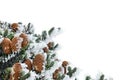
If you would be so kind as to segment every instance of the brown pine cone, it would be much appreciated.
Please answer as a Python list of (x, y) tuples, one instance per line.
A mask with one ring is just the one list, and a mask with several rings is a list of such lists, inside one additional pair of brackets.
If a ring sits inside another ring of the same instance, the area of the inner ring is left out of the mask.
[(19, 80), (20, 74), (18, 73), (12, 75), (11, 73), (10, 75), (10, 79), (8, 80)]
[(44, 62), (44, 58), (43, 55), (39, 54), (37, 54), (34, 59), (35, 60), (33, 61)]
[(38, 64), (34, 64), (34, 69), (35, 67), (36, 72), (41, 72), (43, 69), (43, 63), (36, 63)]
[(10, 78), (10, 80), (19, 80), (20, 75), (21, 76), (20, 72), (21, 73), (22, 68), (20, 63), (15, 63), (13, 66), (13, 73), (11, 73)]
[(11, 52), (11, 40), (8, 38), (4, 38), (4, 39), (1, 44), (2, 46), (3, 52), (6, 54), (10, 54)]
[(12, 42), (11, 47), (13, 52), (17, 51), (21, 48), (22, 40), (20, 37), (14, 37), (12, 40)]
[(30, 71), (32, 68), (32, 62), (28, 59), (27, 58), (24, 62), (27, 66), (27, 67)]
[(67, 70), (66, 72), (66, 67), (68, 64), (68, 62), (67, 61), (63, 61), (62, 65), (64, 69), (64, 74), (66, 74)]
[(53, 42), (49, 42), (47, 45), (49, 49), (51, 49), (53, 45)]
[(49, 51), (47, 47), (44, 47), (43, 50), (44, 52), (48, 53)]
[(19, 26), (18, 23), (13, 23), (11, 26), (11, 28), (14, 30), (12, 31), (17, 31)]
[(57, 78), (59, 74), (59, 73), (61, 70), (61, 68), (57, 69), (56, 69), (53, 74), (53, 79), (57, 80)]
[(36, 71), (37, 72), (41, 72), (43, 69), (44, 58), (41, 54), (37, 54), (33, 60), (33, 66)]
[(69, 64), (68, 63), (67, 61), (63, 61), (62, 64), (63, 67), (65, 67)]
[(22, 39), (23, 37), (22, 47), (24, 47), (28, 45), (28, 39), (26, 34), (22, 33), (20, 36)]
[(20, 63), (16, 63), (13, 65), (13, 69), (16, 74), (17, 72), (20, 73), (22, 69), (21, 64)]

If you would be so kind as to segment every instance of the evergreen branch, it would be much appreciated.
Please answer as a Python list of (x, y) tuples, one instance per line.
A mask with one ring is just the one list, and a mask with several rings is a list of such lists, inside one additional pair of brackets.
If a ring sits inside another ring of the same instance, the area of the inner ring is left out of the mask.
[(20, 80), (25, 80), (30, 77), (30, 72), (28, 72), (28, 73), (24, 75), (21, 77), (20, 76)]
[(63, 73), (62, 75), (60, 74), (59, 73), (56, 80), (63, 80), (65, 76)]
[(48, 32), (49, 35), (51, 35), (51, 34), (54, 30), (56, 28), (52, 27)]
[(11, 41), (14, 36), (14, 34), (10, 33), (11, 34), (7, 35), (7, 39), (8, 37)]
[(86, 79), (84, 80), (90, 80), (92, 78), (90, 76), (86, 76)]
[(104, 76), (105, 77), (103, 73), (102, 75), (101, 75), (99, 80), (104, 80)]
[(42, 40), (45, 40), (47, 37), (47, 33), (48, 32), (44, 31), (42, 33)]
[(68, 73), (66, 74), (70, 76), (68, 77), (72, 77), (73, 73), (75, 73), (77, 69), (76, 67), (72, 69), (69, 65), (68, 69)]
[(5, 30), (4, 34), (3, 35), (5, 38), (8, 34), (8, 30)]

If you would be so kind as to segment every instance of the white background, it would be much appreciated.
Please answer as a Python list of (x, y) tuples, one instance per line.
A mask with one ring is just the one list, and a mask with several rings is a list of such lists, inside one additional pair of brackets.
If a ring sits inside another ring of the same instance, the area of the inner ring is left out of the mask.
[(36, 29), (36, 32), (40, 33), (43, 30), (49, 29), (54, 26), (55, 27), (60, 27), (63, 29), (63, 33), (54, 39), (56, 41), (61, 44), (62, 48), (61, 49), (58, 53), (61, 59), (70, 61), (73, 64), (81, 69), (81, 72), (79, 76), (83, 80), (82, 78), (84, 74), (83, 73), (87, 74), (91, 74), (94, 77), (97, 73), (102, 72), (106, 74), (106, 75), (114, 78), (114, 80), (120, 80), (120, 55), (119, 57), (120, 51), (120, 1), (114, 0), (0, 0), (0, 20), (5, 21), (12, 22), (16, 22), (21, 21), (25, 24), (29, 22), (33, 23)]

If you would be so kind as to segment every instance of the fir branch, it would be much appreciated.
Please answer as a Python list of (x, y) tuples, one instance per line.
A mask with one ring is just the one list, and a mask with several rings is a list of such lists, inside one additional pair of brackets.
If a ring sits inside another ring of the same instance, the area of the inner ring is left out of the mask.
[(52, 54), (51, 57), (52, 60), (56, 55), (57, 54)]
[(59, 44), (57, 44), (54, 46), (54, 51), (57, 47), (58, 49)]
[(11, 34), (7, 35), (7, 39), (8, 37), (11, 41), (12, 39), (14, 36), (14, 34), (13, 33), (9, 33)]
[(105, 77), (103, 73), (102, 75), (101, 75), (99, 80), (104, 80), (104, 76)]
[(52, 27), (48, 32), (49, 35), (51, 35), (51, 34), (54, 30), (56, 28)]
[(57, 79), (55, 80), (63, 80), (65, 76), (64, 74), (60, 74), (59, 72)]
[(4, 34), (3, 35), (5, 38), (8, 34), (8, 30), (5, 30)]
[(47, 32), (45, 31), (43, 31), (41, 37), (42, 35), (42, 40), (46, 40), (47, 36)]
[(76, 67), (72, 69), (69, 65), (68, 69), (68, 73), (66, 74), (70, 77), (72, 77), (73, 73), (75, 73), (77, 69)]
[(20, 80), (25, 80), (30, 77), (30, 72), (28, 72), (28, 73), (20, 77)]
[(0, 30), (0, 35), (3, 35), (1, 31)]
[(33, 28), (32, 30), (33, 26), (31, 23), (27, 23), (29, 24), (25, 27), (25, 31), (27, 34), (31, 34), (35, 32), (34, 31)]
[(52, 58), (50, 54), (47, 54), (46, 62), (45, 67), (46, 70), (50, 69), (54, 64), (56, 62), (52, 61), (51, 62), (51, 57), (52, 59), (54, 55), (52, 55)]
[(90, 80), (92, 78), (90, 76), (86, 76), (86, 79), (84, 80)]
[(37, 44), (38, 43), (40, 42), (42, 37), (40, 36), (42, 35), (39, 35), (35, 34), (34, 36), (38, 38), (35, 40)]

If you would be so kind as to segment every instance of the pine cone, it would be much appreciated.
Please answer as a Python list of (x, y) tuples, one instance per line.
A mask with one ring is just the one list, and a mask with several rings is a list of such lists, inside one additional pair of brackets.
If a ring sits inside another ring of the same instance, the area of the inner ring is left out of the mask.
[(22, 38), (18, 37), (14, 37), (12, 40), (12, 42), (11, 47), (13, 52), (14, 52), (18, 51), (21, 47), (22, 42)]
[(50, 50), (46, 47), (44, 47), (43, 50), (44, 52), (48, 53), (49, 51)]
[(26, 34), (22, 33), (20, 36), (22, 39), (23, 37), (22, 47), (24, 47), (28, 45), (28, 39)]
[(63, 61), (62, 64), (63, 67), (65, 67), (69, 64), (68, 63), (67, 61)]
[(62, 65), (64, 69), (64, 74), (66, 74), (67, 70), (66, 72), (66, 67), (68, 64), (68, 62), (67, 61), (63, 61)]
[(10, 76), (10, 80), (19, 80), (20, 75), (21, 77), (20, 71), (21, 73), (22, 68), (20, 63), (15, 63), (12, 68), (13, 68), (13, 70)]
[(53, 46), (53, 42), (49, 42), (47, 45), (50, 50)]
[(53, 79), (57, 80), (59, 73), (61, 70), (61, 68), (58, 69), (57, 68), (53, 74)]
[(27, 67), (30, 71), (32, 68), (32, 64), (30, 60), (28, 59), (27, 58), (24, 62), (27, 66)]
[(33, 60), (33, 65), (34, 69), (38, 72), (41, 72), (43, 69), (44, 58), (41, 54), (37, 54)]
[(13, 23), (11, 26), (11, 28), (15, 31), (17, 31), (19, 26), (18, 23)]
[(11, 42), (9, 38), (4, 38), (4, 39), (1, 44), (2, 46), (3, 52), (6, 54), (10, 54), (11, 52)]

